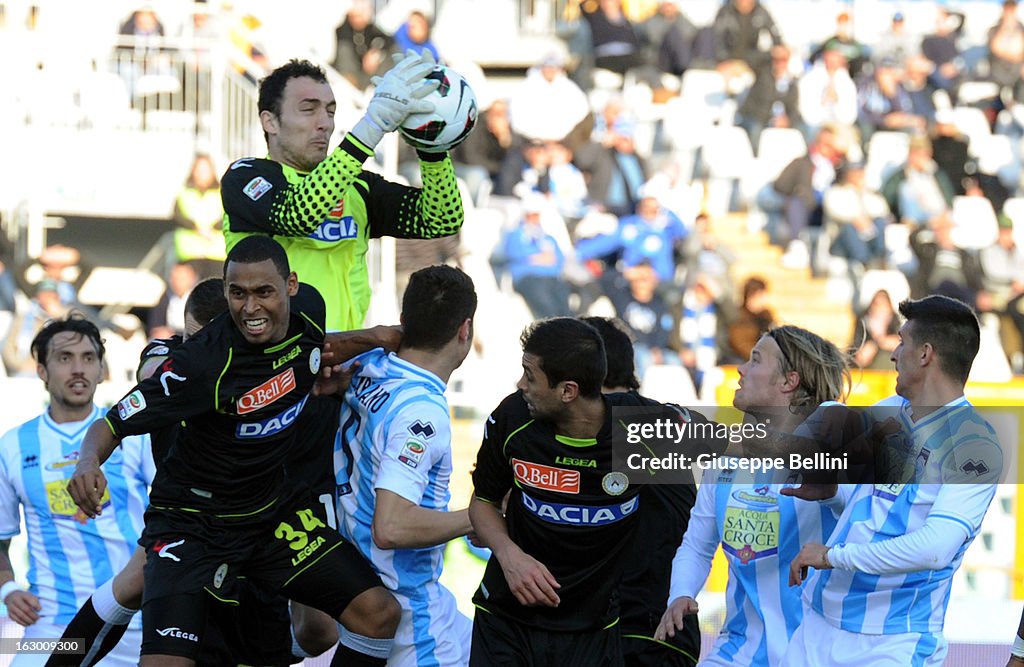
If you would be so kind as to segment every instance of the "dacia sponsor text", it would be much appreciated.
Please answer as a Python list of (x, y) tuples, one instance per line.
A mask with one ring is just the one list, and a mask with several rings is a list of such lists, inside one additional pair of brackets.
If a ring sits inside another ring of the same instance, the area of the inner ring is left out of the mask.
[(536, 499), (523, 492), (522, 502), (527, 511), (546, 522), (563, 525), (594, 526), (606, 525), (620, 521), (633, 514), (637, 509), (639, 502), (639, 496), (634, 497), (627, 501), (617, 504), (598, 506), (566, 504), (547, 502)]
[(263, 420), (254, 422), (239, 423), (236, 429), (236, 438), (247, 439), (267, 437), (279, 433), (288, 427), (297, 419), (308, 399), (308, 395), (299, 402), (278, 414)]

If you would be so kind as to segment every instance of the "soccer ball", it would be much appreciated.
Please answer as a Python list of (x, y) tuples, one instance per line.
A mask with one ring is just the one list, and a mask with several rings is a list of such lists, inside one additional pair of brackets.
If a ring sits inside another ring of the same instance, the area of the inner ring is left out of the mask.
[(412, 114), (404, 121), (399, 130), (406, 142), (418, 150), (431, 153), (445, 152), (455, 147), (465, 140), (474, 126), (477, 116), (477, 105), (475, 96), (466, 79), (450, 68), (439, 65), (426, 78), (440, 81), (439, 87), (424, 99), (433, 103), (435, 108), (433, 112)]

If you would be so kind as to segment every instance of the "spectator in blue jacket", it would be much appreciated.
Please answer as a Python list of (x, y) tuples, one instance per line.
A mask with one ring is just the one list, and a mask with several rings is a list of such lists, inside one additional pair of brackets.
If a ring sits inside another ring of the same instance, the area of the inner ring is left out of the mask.
[(565, 257), (555, 238), (541, 227), (541, 214), (544, 208), (544, 198), (539, 195), (530, 195), (523, 202), (523, 217), (518, 226), (506, 233), (502, 242), (502, 251), (506, 266), (512, 277), (514, 290), (524, 298), (534, 318), (539, 319), (551, 317), (572, 316), (568, 301), (569, 288), (563, 277)]
[(637, 206), (636, 214), (621, 218), (615, 233), (582, 240), (577, 244), (577, 257), (581, 260), (595, 259), (620, 254), (623, 268), (637, 266), (645, 262), (650, 263), (662, 284), (674, 283), (676, 268), (675, 249), (688, 236), (688, 230), (677, 216), (661, 206), (657, 199), (651, 196), (643, 196)]

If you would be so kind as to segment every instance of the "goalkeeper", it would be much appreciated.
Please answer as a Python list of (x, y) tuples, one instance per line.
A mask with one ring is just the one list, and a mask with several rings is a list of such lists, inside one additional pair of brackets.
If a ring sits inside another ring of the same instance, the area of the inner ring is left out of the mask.
[(231, 165), (222, 179), (225, 235), (228, 251), (243, 237), (256, 233), (272, 235), (286, 249), (292, 268), (322, 294), (327, 304), (327, 330), (340, 331), (361, 328), (371, 298), (365, 257), (370, 239), (387, 236), (425, 240), (457, 234), (465, 216), (453, 166), (446, 152), (419, 152), (423, 190), (394, 183), (361, 168), (386, 133), (396, 130), (410, 113), (431, 112), (434, 105), (425, 99), (439, 84), (424, 78), (437, 66), (429, 52), (419, 55), (409, 52), (383, 77), (375, 77), (376, 89), (363, 118), (345, 135), (339, 147), (328, 155), (328, 145), (335, 128), (336, 101), (323, 70), (307, 61), (294, 60), (276, 69), (260, 82), (258, 110), (268, 147), (268, 159), (242, 158)]

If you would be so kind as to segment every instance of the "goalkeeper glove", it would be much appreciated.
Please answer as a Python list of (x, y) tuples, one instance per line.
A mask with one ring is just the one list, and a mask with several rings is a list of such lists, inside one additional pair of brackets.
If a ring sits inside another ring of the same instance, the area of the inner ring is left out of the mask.
[(396, 130), (411, 113), (428, 113), (434, 110), (433, 103), (423, 99), (439, 87), (439, 80), (425, 81), (426, 77), (437, 65), (429, 51), (425, 49), (421, 56), (410, 50), (403, 56), (395, 56), (398, 60), (395, 66), (382, 77), (378, 76), (372, 79), (376, 87), (374, 94), (363, 117), (353, 128), (351, 133), (369, 148), (374, 148), (386, 133)]

